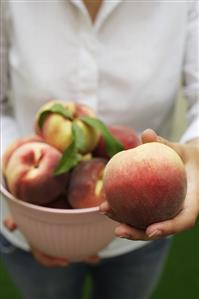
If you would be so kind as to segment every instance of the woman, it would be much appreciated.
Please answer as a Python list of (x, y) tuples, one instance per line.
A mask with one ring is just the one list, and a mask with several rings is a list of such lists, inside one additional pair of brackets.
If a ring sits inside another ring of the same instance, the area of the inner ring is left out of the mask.
[[(6, 29), (9, 42), (9, 50), (2, 41), (1, 59), (4, 64), (1, 95), (5, 108), (3, 119), (6, 137), (3, 147), (15, 138), (30, 133), (35, 113), (42, 104), (52, 98), (58, 98), (87, 104), (108, 124), (116, 123), (131, 126), (142, 135), (142, 142), (156, 141), (165, 143), (178, 152), (185, 164), (188, 180), (188, 191), (182, 211), (174, 219), (150, 225), (144, 232), (121, 223), (115, 232), (118, 237), (105, 249), (82, 263), (70, 264), (70, 261), (44, 255), (35, 248), (31, 248), (21, 235), (12, 219), (6, 218), (9, 214), (5, 203), (3, 203), (3, 216), (7, 229), (2, 225), (1, 245), (3, 249), (2, 260), (26, 299), (60, 299), (64, 298), (81, 299), (82, 285), (87, 274), (92, 275), (93, 283), (92, 298), (137, 299), (148, 298), (160, 274), (169, 246), (169, 241), (166, 237), (190, 228), (195, 224), (199, 211), (199, 190), (197, 178), (199, 177), (199, 138), (199, 124), (197, 99), (199, 82), (199, 75), (197, 45), (198, 1), (171, 2), (165, 1), (151, 1), (147, 2), (135, 1), (83, 1), (71, 0), (69, 1), (10, 2), (6, 12), (1, 13), (1, 24)], [(184, 76), (184, 90), (188, 103), (188, 126), (179, 143), (169, 142), (176, 95), (182, 75)], [(111, 216), (110, 208), (106, 202), (101, 205), (101, 211)], [(8, 90), (14, 113), (14, 117), (8, 108)], [(10, 76), (8, 82), (6, 74), (6, 66)], [(144, 131), (148, 128), (154, 129)]]

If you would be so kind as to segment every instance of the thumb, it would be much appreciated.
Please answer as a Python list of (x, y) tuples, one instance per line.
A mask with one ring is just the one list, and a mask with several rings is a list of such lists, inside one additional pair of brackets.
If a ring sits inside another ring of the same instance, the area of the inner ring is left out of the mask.
[(158, 136), (154, 130), (147, 128), (149, 129), (144, 130), (141, 135), (141, 139), (142, 143), (157, 142)]
[(10, 231), (12, 232), (13, 231), (17, 229), (17, 225), (13, 220), (11, 217), (7, 217), (4, 221), (5, 222), (3, 222), (5, 227)]

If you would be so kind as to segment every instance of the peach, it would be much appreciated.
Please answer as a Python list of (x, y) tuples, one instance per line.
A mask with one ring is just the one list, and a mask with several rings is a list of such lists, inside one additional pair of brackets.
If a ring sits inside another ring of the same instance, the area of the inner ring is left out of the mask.
[(106, 194), (106, 198), (110, 205), (113, 214), (113, 218), (119, 222), (126, 223), (139, 229), (144, 229), (149, 225), (153, 223), (173, 218), (179, 213), (186, 195), (186, 174), (184, 165), (180, 157), (174, 150), (167, 146), (156, 142), (142, 144), (133, 149), (122, 151), (117, 154), (110, 159), (105, 168), (103, 182), (104, 189)]
[[(141, 142), (139, 138), (134, 129), (123, 125), (111, 125), (113, 126), (109, 126), (108, 128), (113, 137), (119, 141), (123, 146), (125, 150), (136, 147), (137, 146), (141, 144)], [(106, 159), (109, 159), (109, 156), (106, 149), (104, 139), (102, 135), (100, 135), (100, 137), (96, 147), (95, 148), (93, 152), (93, 155), (96, 157), (102, 157)]]
[(57, 198), (51, 202), (43, 206), (48, 207), (54, 209), (71, 209), (71, 207), (68, 201), (67, 196), (66, 194), (63, 194), (61, 195)]
[(22, 137), (24, 138), (17, 139), (10, 144), (7, 148), (3, 156), (2, 163), (3, 163), (2, 167), (4, 171), (5, 169), (7, 164), (11, 156), (16, 149), (22, 145), (26, 143), (33, 142), (44, 142), (44, 141), (40, 136), (36, 135), (31, 135), (33, 136)]
[(70, 179), (68, 190), (68, 200), (70, 204), (73, 208), (87, 208), (97, 206), (102, 203), (105, 199), (105, 195), (102, 187), (102, 181), (103, 171), (106, 164), (106, 160), (99, 158), (92, 158), (91, 160), (83, 161), (78, 164), (73, 170), (71, 174)]
[[(24, 201), (36, 204), (45, 204), (50, 202), (56, 198), (65, 191), (67, 183), (68, 178), (68, 174), (56, 176), (55, 177), (53, 173), (61, 158), (61, 154), (58, 150), (47, 144), (42, 142), (36, 142), (32, 141), (21, 145), (13, 151), (8, 160), (4, 165), (4, 175), (8, 190), (16, 197)], [(5, 159), (7, 159), (7, 153), (5, 153)]]
[[(83, 137), (83, 141), (78, 149), (79, 153), (84, 154), (91, 152), (96, 145), (99, 138), (99, 134), (97, 130), (85, 123), (79, 118), (86, 116), (95, 117), (94, 112), (88, 107), (79, 103), (68, 102), (60, 101), (51, 101), (41, 107), (36, 116), (36, 126), (35, 126), (37, 134), (41, 136), (47, 143), (53, 146), (62, 152), (63, 152), (69, 147), (73, 140), (72, 124), (74, 123), (81, 129)], [(56, 105), (60, 105), (62, 109), (66, 115), (56, 112), (48, 112), (45, 117), (41, 126), (40, 122), (42, 114), (46, 111), (51, 109)]]

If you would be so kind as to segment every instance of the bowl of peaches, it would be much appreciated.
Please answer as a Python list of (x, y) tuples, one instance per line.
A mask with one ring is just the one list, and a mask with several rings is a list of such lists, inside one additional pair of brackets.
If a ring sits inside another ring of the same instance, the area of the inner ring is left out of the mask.
[(34, 131), (32, 135), (23, 137), (13, 141), (4, 152), (2, 160), (2, 172), (3, 178), (1, 186), (1, 195), (6, 200), (12, 216), (19, 229), (25, 237), (29, 244), (47, 254), (53, 256), (67, 258), (72, 261), (79, 261), (91, 256), (106, 247), (114, 239), (114, 230), (118, 223), (99, 213), (99, 205), (107, 198), (103, 186), (103, 174), (107, 163), (114, 154), (124, 149), (136, 147), (141, 142), (133, 129), (122, 126), (106, 126), (95, 114), (90, 108), (79, 103), (67, 102), (54, 100), (48, 102), (39, 109), (36, 115)]

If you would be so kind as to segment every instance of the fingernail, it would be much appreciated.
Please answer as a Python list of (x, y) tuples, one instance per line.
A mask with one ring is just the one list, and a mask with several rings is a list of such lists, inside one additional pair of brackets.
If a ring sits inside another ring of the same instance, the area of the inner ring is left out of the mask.
[(149, 239), (150, 238), (153, 238), (160, 237), (162, 234), (161, 230), (157, 229), (148, 234)]
[(124, 234), (126, 235), (120, 235), (117, 237), (127, 239), (131, 239), (131, 237), (132, 236), (128, 235)]
[(116, 228), (115, 231), (115, 235), (120, 238), (130, 239), (131, 237), (128, 233), (124, 232), (125, 233), (121, 232), (121, 229), (120, 228)]

